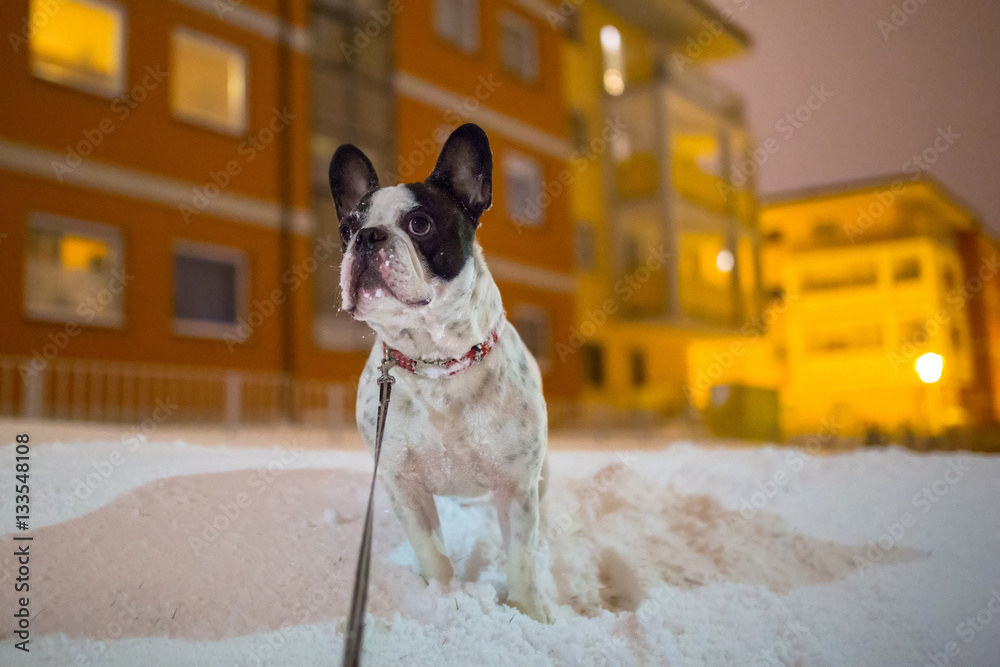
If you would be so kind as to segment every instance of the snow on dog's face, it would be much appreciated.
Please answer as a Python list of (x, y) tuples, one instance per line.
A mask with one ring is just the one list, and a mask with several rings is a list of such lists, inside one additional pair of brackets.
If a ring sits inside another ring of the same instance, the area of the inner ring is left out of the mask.
[(468, 294), (473, 273), (470, 269), (478, 220), (492, 202), (492, 157), (486, 134), (477, 126), (468, 123), (455, 130), (445, 144), (434, 170), (425, 182), (380, 188), (375, 170), (365, 155), (353, 145), (342, 145), (333, 156), (329, 173), (330, 185), (340, 223), (343, 253), (340, 283), (343, 310), (372, 324), (426, 320), (419, 314), (450, 298), (453, 293)]

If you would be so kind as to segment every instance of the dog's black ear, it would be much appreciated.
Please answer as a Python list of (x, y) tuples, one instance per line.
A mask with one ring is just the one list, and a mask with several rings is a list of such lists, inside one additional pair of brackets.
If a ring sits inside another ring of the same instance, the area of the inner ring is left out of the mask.
[(479, 126), (469, 123), (461, 126), (452, 132), (444, 146), (433, 171), (426, 182), (444, 190), (464, 208), (474, 225), (478, 226), (480, 216), (492, 205), (492, 155), (487, 135)]
[(337, 149), (332, 158), (329, 169), (329, 183), (339, 220), (343, 221), (347, 215), (354, 211), (365, 194), (379, 187), (378, 177), (372, 164), (360, 149), (350, 144), (344, 144)]

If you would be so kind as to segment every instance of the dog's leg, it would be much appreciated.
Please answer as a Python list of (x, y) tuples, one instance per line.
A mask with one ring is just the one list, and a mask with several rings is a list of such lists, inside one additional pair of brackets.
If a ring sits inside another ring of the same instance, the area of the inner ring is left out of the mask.
[(444, 543), (434, 497), (425, 489), (406, 480), (386, 480), (386, 486), (396, 515), (404, 529), (417, 557), (421, 574), (426, 580), (435, 579), (443, 583), (448, 583), (454, 574), (452, 564), (444, 552)]
[(538, 483), (517, 487), (509, 491), (495, 491), (494, 499), (508, 552), (507, 563), (508, 585), (508, 603), (537, 621), (548, 622), (547, 612), (542, 602), (537, 583), (537, 552), (539, 533), (539, 502)]

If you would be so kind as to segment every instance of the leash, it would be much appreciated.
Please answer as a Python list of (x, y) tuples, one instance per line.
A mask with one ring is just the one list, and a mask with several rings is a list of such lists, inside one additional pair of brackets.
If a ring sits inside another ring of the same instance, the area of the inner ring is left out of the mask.
[(346, 629), (343, 667), (355, 667), (359, 665), (363, 636), (363, 625), (369, 577), (372, 537), (373, 513), (373, 499), (383, 435), (392, 386), (395, 380), (388, 372), (397, 363), (387, 352), (380, 366), (381, 374), (377, 381), (379, 386), (380, 398), (377, 420), (373, 475), (357, 567), (350, 611)]

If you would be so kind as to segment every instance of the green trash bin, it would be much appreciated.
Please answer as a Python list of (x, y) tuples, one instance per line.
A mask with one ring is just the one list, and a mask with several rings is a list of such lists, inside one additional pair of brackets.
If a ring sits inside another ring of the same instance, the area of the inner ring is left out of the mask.
[(744, 385), (718, 385), (711, 388), (711, 399), (706, 414), (706, 421), (712, 434), (717, 437), (732, 438), (759, 441), (780, 442), (779, 409), (779, 398), (776, 390)]

